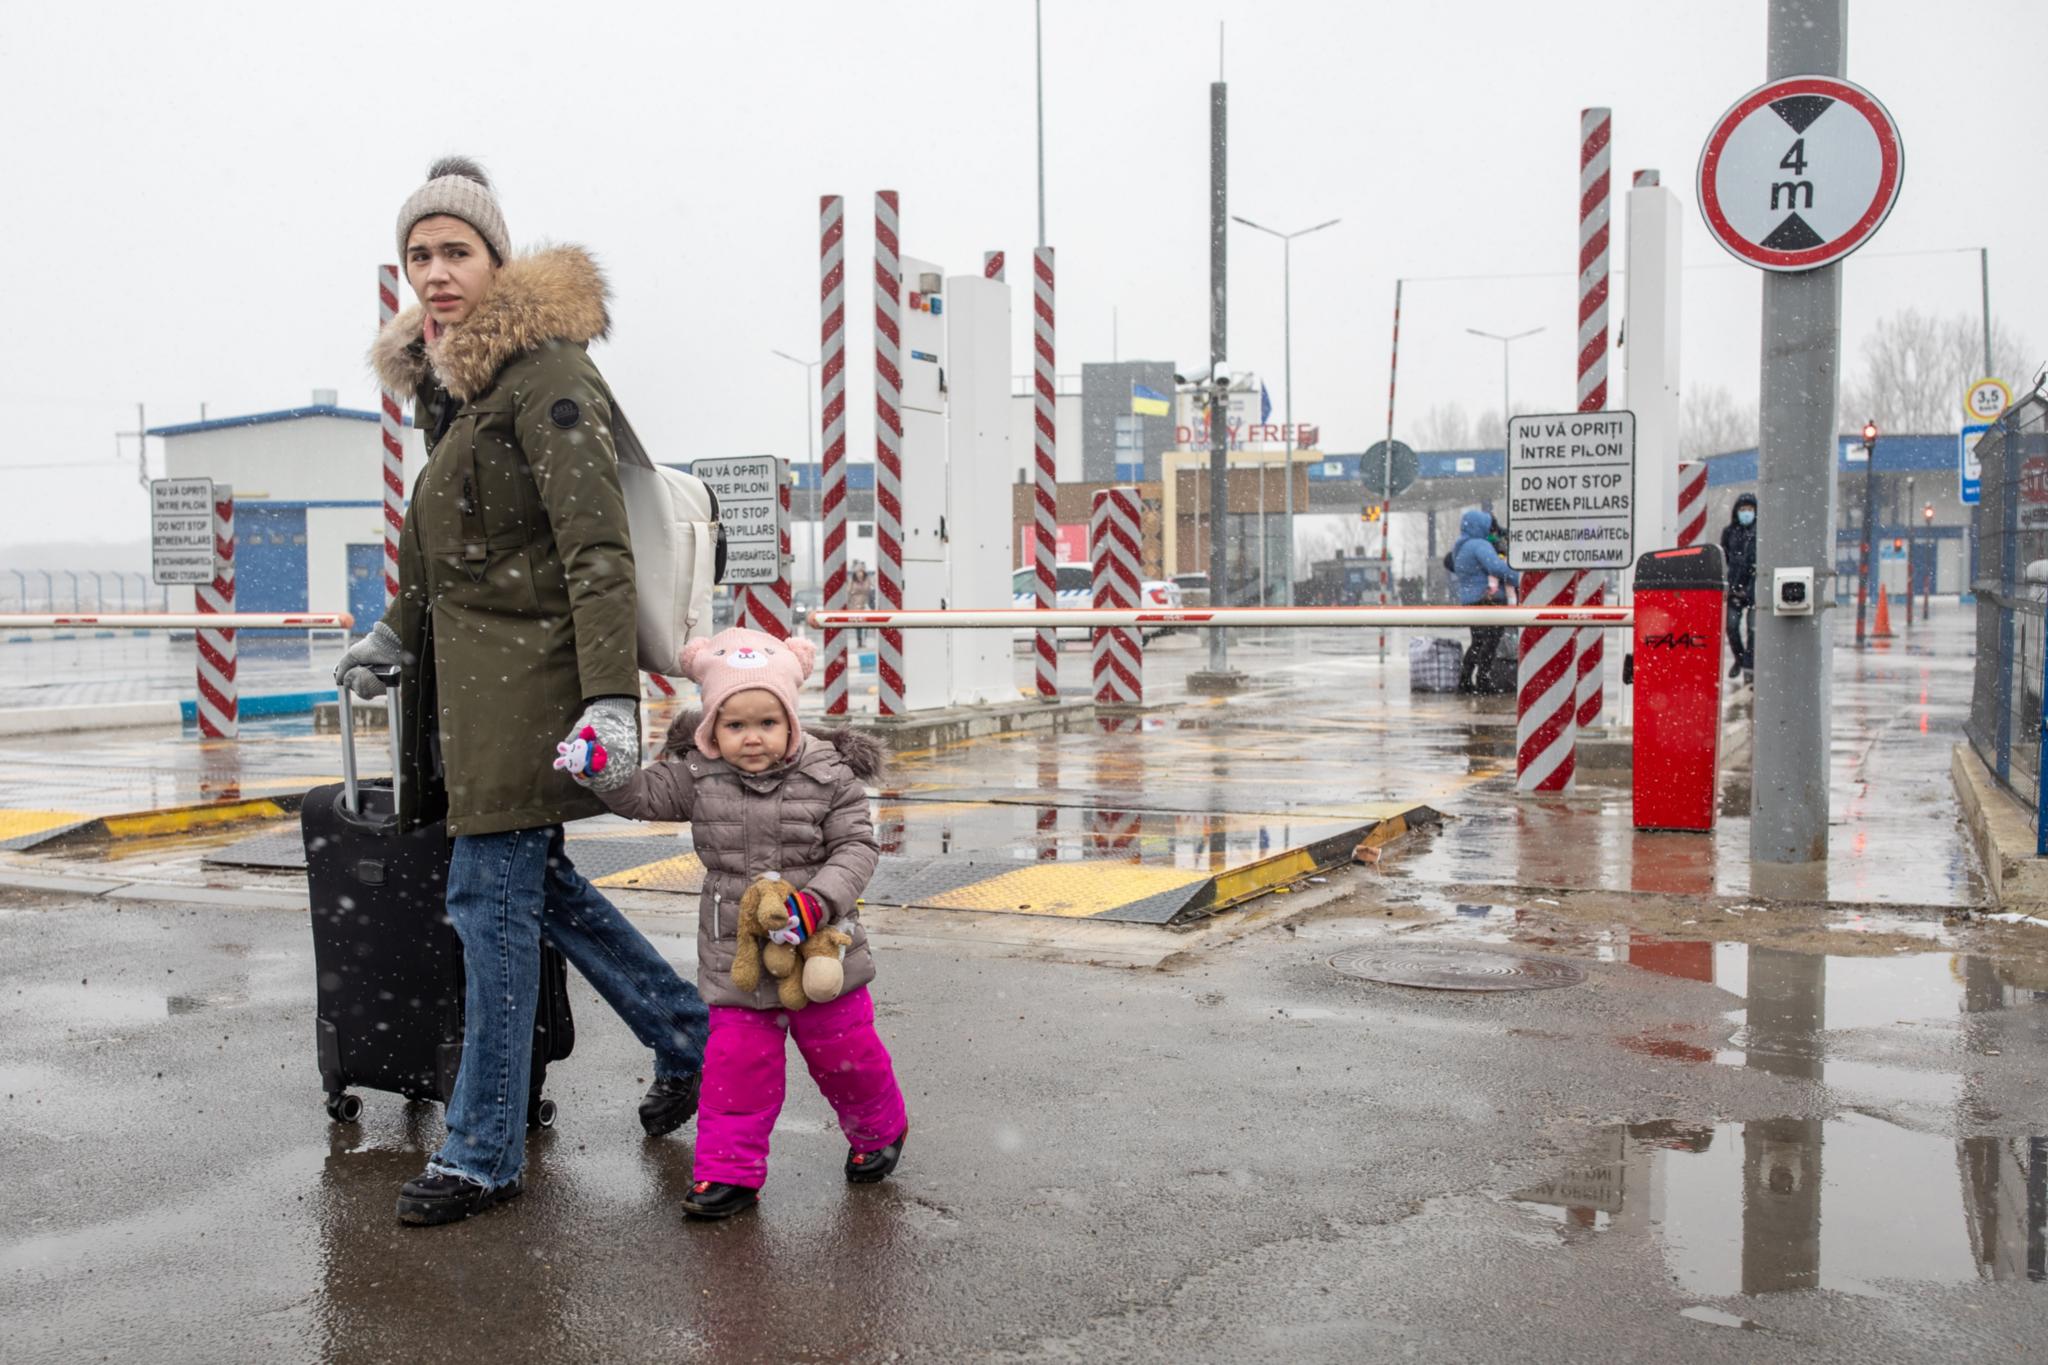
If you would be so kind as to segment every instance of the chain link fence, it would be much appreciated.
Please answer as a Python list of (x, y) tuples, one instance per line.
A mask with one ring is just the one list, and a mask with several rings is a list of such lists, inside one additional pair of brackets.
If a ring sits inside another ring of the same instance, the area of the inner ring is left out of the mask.
[(1977, 512), (1978, 557), (1973, 585), (1977, 604), (1977, 645), (1967, 738), (1996, 778), (2035, 811), (2036, 830), (2041, 830), (2041, 735), (2048, 718), (2044, 705), (2044, 649), (2048, 649), (2048, 401), (2038, 387), (1979, 438), (1973, 451), (1980, 466), (1981, 499)]

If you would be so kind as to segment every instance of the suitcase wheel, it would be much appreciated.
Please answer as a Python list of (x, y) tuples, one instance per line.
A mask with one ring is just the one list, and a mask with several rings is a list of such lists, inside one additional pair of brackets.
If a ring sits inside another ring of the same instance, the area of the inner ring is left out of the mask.
[(528, 1120), (529, 1128), (547, 1129), (554, 1125), (557, 1109), (555, 1102), (551, 1099), (539, 1098), (529, 1107)]
[(361, 1099), (352, 1093), (342, 1092), (328, 1096), (326, 1102), (326, 1110), (331, 1120), (346, 1123), (355, 1123), (360, 1117), (363, 1108)]

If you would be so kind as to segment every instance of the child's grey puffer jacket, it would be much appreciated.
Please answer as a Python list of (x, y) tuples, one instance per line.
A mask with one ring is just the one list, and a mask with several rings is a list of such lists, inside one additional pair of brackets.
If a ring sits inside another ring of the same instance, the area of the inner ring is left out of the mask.
[(746, 887), (762, 875), (773, 874), (819, 897), (833, 926), (853, 937), (844, 955), (845, 991), (851, 992), (872, 980), (875, 968), (856, 904), (876, 868), (878, 856), (864, 783), (880, 773), (882, 747), (870, 737), (846, 729), (824, 737), (806, 732), (796, 758), (760, 774), (749, 774), (695, 749), (693, 736), (701, 715), (690, 709), (673, 722), (662, 756), (602, 798), (614, 812), (634, 819), (690, 822), (695, 851), (706, 868), (699, 915), (697, 984), (707, 1004), (771, 1010), (780, 1008), (773, 980), (764, 976), (756, 992), (742, 992), (731, 982), (739, 900)]

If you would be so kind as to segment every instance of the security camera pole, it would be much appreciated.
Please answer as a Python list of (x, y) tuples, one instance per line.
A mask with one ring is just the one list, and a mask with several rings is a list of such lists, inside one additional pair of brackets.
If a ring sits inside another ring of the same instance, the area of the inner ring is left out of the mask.
[[(1226, 529), (1228, 525), (1228, 386), (1226, 310), (1227, 174), (1227, 86), (1221, 80), (1211, 84), (1211, 369), (1207, 380), (1210, 448), (1209, 491), (1210, 532), (1209, 577), (1211, 605), (1231, 606), (1226, 589)], [(1210, 630), (1208, 670), (1189, 675), (1189, 690), (1207, 694), (1235, 692), (1242, 686), (1245, 678), (1229, 669), (1227, 630)]]

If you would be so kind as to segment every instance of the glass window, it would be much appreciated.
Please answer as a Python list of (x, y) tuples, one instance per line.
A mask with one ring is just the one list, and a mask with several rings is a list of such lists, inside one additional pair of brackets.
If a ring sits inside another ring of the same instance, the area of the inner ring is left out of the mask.
[(1061, 592), (1092, 592), (1092, 572), (1089, 568), (1077, 565), (1062, 565), (1057, 567), (1056, 574), (1057, 590)]

